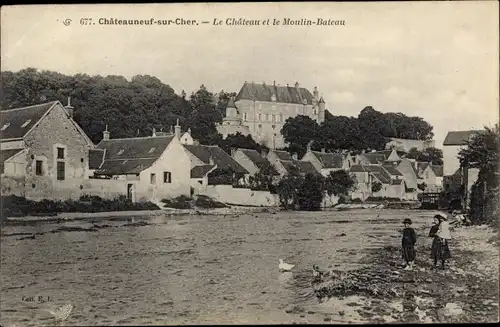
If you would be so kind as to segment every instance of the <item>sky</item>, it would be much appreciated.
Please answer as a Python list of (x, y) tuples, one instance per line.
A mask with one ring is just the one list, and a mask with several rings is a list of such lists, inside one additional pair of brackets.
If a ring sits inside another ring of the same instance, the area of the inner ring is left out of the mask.
[[(296, 3), (194, 4), (1, 6), (1, 71), (16, 71), (28, 67), (68, 74), (85, 73), (91, 75), (122, 75), (129, 79), (138, 74), (156, 76), (179, 93), (184, 90), (189, 94), (203, 84), (212, 92), (227, 91), (238, 92), (244, 82), (287, 84), (293, 85), (297, 82), (312, 91), (315, 85), (325, 100), (327, 109), (334, 115), (357, 116), (364, 107), (371, 106), (380, 112), (401, 112), (407, 115), (421, 117), (434, 126), (436, 145), (440, 147), (448, 131), (474, 129), (499, 122), (499, 10), (497, 1), (466, 2)], [(344, 26), (229, 26), (225, 24), (227, 18), (260, 20), (309, 19), (316, 22), (318, 18), (345, 21)], [(131, 26), (99, 24), (99, 18), (173, 20), (177, 18), (211, 22), (192, 26), (164, 25)], [(82, 25), (82, 18), (91, 18), (94, 25)], [(215, 19), (224, 21), (222, 25), (212, 25)]]

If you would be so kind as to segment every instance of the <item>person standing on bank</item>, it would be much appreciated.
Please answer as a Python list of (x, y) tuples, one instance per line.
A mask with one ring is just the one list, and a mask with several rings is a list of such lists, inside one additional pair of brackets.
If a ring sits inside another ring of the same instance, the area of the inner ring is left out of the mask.
[(434, 216), (435, 224), (431, 228), (428, 236), (434, 238), (432, 243), (431, 254), (434, 264), (435, 269), (439, 260), (441, 263), (441, 269), (445, 270), (445, 264), (446, 260), (451, 258), (451, 255), (448, 244), (448, 240), (452, 238), (451, 237), (448, 220), (445, 214), (440, 213)]
[(411, 219), (407, 218), (403, 222), (405, 227), (403, 231), (402, 244), (402, 255), (403, 259), (406, 263), (405, 270), (411, 270), (413, 267), (413, 263), (416, 257), (415, 245), (416, 241), (416, 234), (413, 228), (410, 227), (412, 223)]

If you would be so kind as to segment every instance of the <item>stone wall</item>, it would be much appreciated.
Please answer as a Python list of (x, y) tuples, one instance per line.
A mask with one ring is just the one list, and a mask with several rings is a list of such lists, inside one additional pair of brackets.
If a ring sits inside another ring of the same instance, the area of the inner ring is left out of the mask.
[(258, 206), (279, 206), (279, 196), (266, 191), (254, 191), (247, 188), (234, 188), (230, 185), (208, 185), (207, 187), (197, 190), (197, 194), (208, 196), (218, 201), (235, 205)]

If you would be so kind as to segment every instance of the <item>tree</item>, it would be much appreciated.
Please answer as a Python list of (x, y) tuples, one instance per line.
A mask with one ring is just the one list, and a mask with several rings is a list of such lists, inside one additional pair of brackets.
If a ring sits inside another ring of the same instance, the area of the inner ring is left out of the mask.
[(499, 216), (499, 180), (500, 140), (499, 125), (492, 128), (486, 127), (484, 131), (476, 135), (468, 142), (467, 147), (459, 152), (459, 157), (462, 167), (467, 168), (475, 168), (479, 169), (478, 178), (471, 188), (470, 201), (470, 212), (471, 220), (475, 223), (491, 222)]
[(337, 171), (332, 171), (325, 179), (325, 184), (324, 188), (328, 195), (331, 196), (333, 195), (338, 196), (344, 195), (346, 196), (355, 188), (356, 178), (353, 176), (349, 175), (349, 173), (343, 170), (339, 170)]
[(286, 120), (281, 130), (284, 140), (290, 144), (290, 146), (294, 146), (300, 148), (305, 154), (305, 150), (309, 142), (316, 139), (318, 135), (319, 126), (316, 122), (308, 116), (302, 115), (297, 115), (299, 116), (289, 118)]
[(383, 186), (381, 182), (377, 181), (376, 181), (372, 183), (372, 185), (371, 189), (373, 193), (379, 192), (382, 188), (382, 186)]
[(442, 150), (434, 147), (430, 147), (423, 150), (424, 151), (419, 151), (415, 146), (408, 151), (407, 158), (412, 159), (414, 159), (419, 162), (429, 162), (433, 164), (434, 165), (439, 165), (437, 166), (443, 165), (443, 154)]
[(298, 198), (299, 190), (302, 186), (304, 179), (295, 168), (293, 170), (283, 177), (279, 183), (277, 189), (281, 206), (287, 210), (290, 208), (295, 208), (298, 203)]
[(297, 196), (297, 201), (300, 209), (303, 210), (311, 211), (320, 209), (323, 200), (324, 194), (324, 178), (321, 174), (317, 174), (307, 173), (298, 189)]
[(255, 150), (259, 152), (266, 147), (257, 143), (253, 139), (251, 135), (245, 136), (239, 132), (235, 134), (229, 134), (226, 139), (222, 139), (216, 144), (223, 149), (226, 153), (231, 154), (231, 148), (238, 148), (251, 149)]

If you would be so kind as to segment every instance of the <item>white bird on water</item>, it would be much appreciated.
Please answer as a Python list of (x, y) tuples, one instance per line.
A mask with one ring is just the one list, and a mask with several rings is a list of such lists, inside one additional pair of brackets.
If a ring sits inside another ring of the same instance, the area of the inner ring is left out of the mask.
[(69, 304), (67, 304), (63, 306), (54, 310), (52, 310), (48, 309), (47, 311), (53, 315), (56, 320), (60, 320), (62, 321), (66, 320), (69, 316), (73, 308), (73, 305)]
[(290, 271), (295, 265), (290, 264), (286, 263), (281, 259), (279, 259), (279, 270), (282, 271)]

